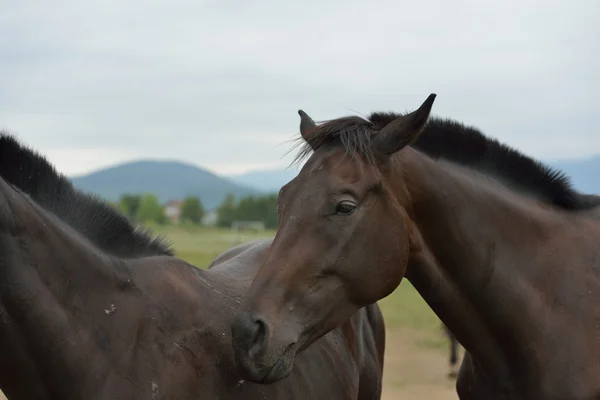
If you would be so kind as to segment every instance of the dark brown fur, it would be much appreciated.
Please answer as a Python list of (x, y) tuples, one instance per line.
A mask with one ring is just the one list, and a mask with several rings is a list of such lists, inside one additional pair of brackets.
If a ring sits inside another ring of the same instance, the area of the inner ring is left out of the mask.
[[(438, 150), (422, 140), (436, 123), (425, 124), (435, 97), (431, 95), (417, 111), (390, 121), (391, 117), (373, 115), (370, 121), (346, 118), (319, 126), (304, 122), (301, 133), (312, 153), (299, 175), (283, 188), (280, 195), (280, 225), (270, 253), (251, 286), (234, 325), (235, 357), (250, 377), (276, 360), (284, 364), (293, 361), (293, 350), (307, 346), (365, 304), (370, 304), (392, 293), (405, 275), (467, 350), (456, 386), (461, 399), (600, 399), (600, 325), (594, 321), (600, 320), (600, 222), (589, 211), (599, 198), (578, 194), (569, 187), (566, 177), (488, 141), (460, 139), (458, 143), (480, 143), (472, 149), (452, 147), (452, 130), (445, 132)], [(261, 345), (247, 346), (254, 333), (244, 328), (248, 321), (260, 321), (268, 339)], [(512, 161), (532, 168), (516, 171)], [(261, 349), (257, 357), (250, 350)]]

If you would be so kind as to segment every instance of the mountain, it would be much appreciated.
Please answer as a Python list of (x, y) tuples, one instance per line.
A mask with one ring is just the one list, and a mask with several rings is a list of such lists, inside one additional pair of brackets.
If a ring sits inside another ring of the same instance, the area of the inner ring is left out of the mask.
[(282, 186), (286, 184), (295, 177), (296, 177), (300, 170), (289, 168), (291, 169), (277, 169), (254, 171), (248, 173), (236, 175), (229, 175), (228, 178), (241, 185), (252, 187), (267, 192), (278, 192)]
[(586, 159), (572, 160), (556, 161), (549, 164), (561, 170), (571, 177), (574, 185), (579, 191), (592, 194), (600, 194), (600, 155)]
[[(264, 170), (224, 177), (219, 176), (201, 168), (186, 163), (171, 161), (156, 161), (147, 160), (127, 163), (100, 170), (87, 175), (72, 178), (74, 185), (85, 191), (95, 193), (114, 202), (124, 193), (141, 193), (150, 192), (156, 194), (161, 202), (182, 198), (187, 195), (195, 195), (200, 197), (206, 209), (210, 210), (216, 208), (228, 193), (232, 193), (237, 197), (268, 192), (276, 192), (299, 173), (296, 168)], [(584, 193), (600, 194), (600, 155), (588, 159), (552, 161), (546, 163), (563, 171), (571, 177), (576, 188)]]
[(171, 161), (157, 161), (143, 160), (134, 162), (126, 163), (104, 169), (82, 176), (72, 177), (73, 185), (85, 191), (95, 193), (111, 201), (117, 201), (123, 193), (155, 193), (161, 202), (183, 198), (188, 195), (198, 196), (207, 210), (215, 209), (223, 200), (228, 193), (232, 193), (237, 197), (260, 193), (259, 190), (237, 183), (198, 167), (186, 163)]

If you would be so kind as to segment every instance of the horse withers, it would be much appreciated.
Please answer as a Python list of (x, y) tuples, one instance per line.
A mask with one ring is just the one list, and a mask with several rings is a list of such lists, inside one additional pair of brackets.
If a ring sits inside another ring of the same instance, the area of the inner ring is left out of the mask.
[(600, 337), (596, 321), (600, 320), (600, 222), (588, 211), (598, 204), (573, 190), (567, 177), (520, 153), (454, 121), (428, 118), (436, 95), (429, 96), (419, 109), (409, 114), (373, 113), (369, 118), (345, 117), (317, 125), (301, 110), (301, 136), (304, 146), (299, 157), (310, 156), (299, 174), (279, 192), (280, 225), (269, 254), (256, 275), (232, 328), (236, 359), (250, 378), (265, 370), (291, 368), (297, 355), (366, 304), (371, 304), (393, 292), (405, 275), (467, 351), (456, 383), (460, 399), (600, 399)]
[(0, 388), (10, 400), (53, 399), (210, 399), (232, 400), (273, 399), (374, 400), (380, 398), (385, 338), (383, 319), (377, 305), (360, 310), (300, 355), (295, 368), (286, 379), (267, 385), (244, 381), (235, 368), (229, 328), (252, 279), (269, 252), (270, 242), (258, 242), (233, 249), (218, 257), (209, 270), (200, 270), (176, 257), (166, 242), (134, 227), (124, 216), (99, 199), (79, 192), (44, 159), (5, 134), (0, 136)]

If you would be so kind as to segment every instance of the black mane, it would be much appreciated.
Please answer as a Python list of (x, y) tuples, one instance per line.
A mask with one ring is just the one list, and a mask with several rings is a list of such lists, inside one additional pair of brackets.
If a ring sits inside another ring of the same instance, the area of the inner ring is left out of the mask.
[(38, 204), (68, 224), (102, 250), (110, 254), (125, 258), (134, 258), (153, 255), (175, 255), (167, 241), (161, 236), (153, 237), (148, 230), (134, 226), (127, 217), (120, 213), (99, 197), (85, 193), (75, 188), (67, 177), (58, 173), (52, 165), (41, 155), (22, 145), (8, 133), (0, 131), (0, 176), (7, 182), (26, 194)]
[[(534, 196), (545, 202), (561, 208), (571, 210), (592, 208), (600, 204), (600, 197), (581, 194), (574, 190), (568, 176), (494, 139), (487, 137), (476, 128), (466, 126), (456, 121), (431, 117), (418, 140), (410, 146), (435, 159), (443, 159), (478, 171), (494, 178), (516, 191)], [(347, 154), (360, 154), (372, 163), (375, 158), (371, 148), (371, 142), (373, 135), (402, 114), (375, 112), (366, 119), (355, 116), (345, 117), (328, 121), (316, 127), (308, 142), (304, 141), (295, 161), (305, 158), (315, 149), (325, 145), (336, 144), (343, 146)]]

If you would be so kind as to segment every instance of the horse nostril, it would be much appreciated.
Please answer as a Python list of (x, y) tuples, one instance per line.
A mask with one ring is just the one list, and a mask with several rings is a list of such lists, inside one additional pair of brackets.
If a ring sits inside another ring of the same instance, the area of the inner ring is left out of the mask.
[(251, 344), (249, 350), (249, 354), (252, 358), (263, 351), (268, 339), (268, 327), (266, 323), (260, 318), (255, 318), (251, 329), (251, 333), (252, 337)]
[(261, 356), (265, 352), (269, 339), (269, 327), (267, 322), (263, 318), (254, 316), (248, 313), (244, 313), (237, 317), (232, 326), (232, 335), (233, 345), (236, 356), (247, 360), (251, 360)]

